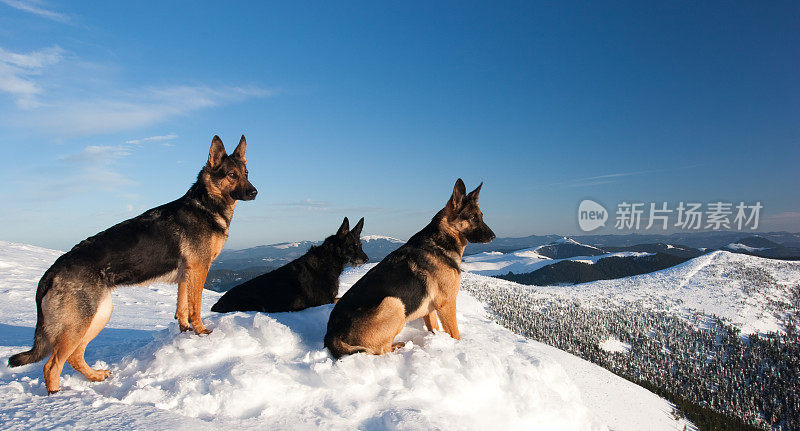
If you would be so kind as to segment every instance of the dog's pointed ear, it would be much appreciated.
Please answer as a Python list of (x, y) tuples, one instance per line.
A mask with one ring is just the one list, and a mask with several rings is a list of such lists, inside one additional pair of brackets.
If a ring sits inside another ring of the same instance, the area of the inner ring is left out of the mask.
[(447, 212), (450, 214), (457, 214), (461, 208), (466, 192), (465, 186), (461, 178), (458, 178), (454, 186), (453, 192), (446, 206)]
[(221, 163), (223, 159), (227, 156), (225, 148), (221, 140), (217, 134), (212, 139), (207, 166), (212, 169), (216, 169)]
[(348, 234), (349, 230), (349, 221), (347, 217), (345, 217), (342, 223), (337, 232), (337, 236), (342, 237), (343, 237)]
[(238, 157), (243, 163), (247, 164), (246, 155), (247, 145), (246, 140), (244, 135), (242, 135), (239, 143), (236, 148), (232, 154), (233, 157)]
[(359, 238), (363, 228), (364, 222), (364, 218), (362, 217), (355, 226), (350, 232), (353, 235), (358, 238)]
[(479, 186), (467, 195), (467, 200), (470, 200), (476, 202), (474, 203), (478, 203), (479, 196), (481, 188), (483, 183), (481, 182)]

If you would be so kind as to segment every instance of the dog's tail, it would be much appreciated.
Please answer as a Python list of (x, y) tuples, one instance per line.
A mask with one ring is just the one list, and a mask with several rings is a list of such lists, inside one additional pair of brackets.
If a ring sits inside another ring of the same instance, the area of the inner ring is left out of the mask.
[(41, 302), (44, 295), (49, 287), (48, 278), (46, 274), (40, 281), (36, 296), (37, 314), (37, 322), (35, 330), (34, 341), (33, 347), (30, 350), (13, 355), (8, 360), (8, 367), (16, 367), (40, 361), (51, 351), (51, 345), (48, 339), (44, 333), (44, 319)]
[(345, 355), (364, 352), (369, 353), (372, 351), (364, 346), (353, 346), (344, 342), (339, 336), (331, 335), (330, 333), (326, 333), (324, 341), (324, 345), (331, 353), (334, 358), (338, 359)]

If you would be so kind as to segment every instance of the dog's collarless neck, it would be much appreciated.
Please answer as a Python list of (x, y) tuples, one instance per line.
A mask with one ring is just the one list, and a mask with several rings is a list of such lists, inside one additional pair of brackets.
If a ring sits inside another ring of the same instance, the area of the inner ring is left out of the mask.
[(343, 257), (331, 252), (330, 246), (324, 243), (310, 248), (306, 255), (310, 258), (318, 261), (320, 265), (332, 267), (342, 273), (346, 265), (346, 259)]
[(186, 197), (198, 207), (210, 215), (216, 225), (227, 234), (232, 220), (233, 211), (235, 207), (235, 201), (231, 204), (220, 199), (212, 196), (207, 192), (201, 183), (195, 183), (187, 193)]

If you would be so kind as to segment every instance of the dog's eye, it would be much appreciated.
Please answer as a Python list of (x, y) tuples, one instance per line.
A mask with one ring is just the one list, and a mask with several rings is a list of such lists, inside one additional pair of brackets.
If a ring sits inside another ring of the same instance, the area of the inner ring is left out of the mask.
[(245, 175), (249, 175), (249, 172), (246, 168), (245, 171)]
[(233, 179), (236, 179), (237, 175), (235, 171), (232, 171), (228, 173), (228, 176)]

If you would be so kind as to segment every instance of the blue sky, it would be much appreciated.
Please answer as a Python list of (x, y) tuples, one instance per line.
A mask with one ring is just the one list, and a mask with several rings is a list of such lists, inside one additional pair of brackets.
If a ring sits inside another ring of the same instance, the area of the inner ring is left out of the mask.
[(0, 172), (0, 239), (64, 249), (106, 227), (183, 195), (204, 163), (212, 136), (218, 133), (231, 151), (242, 132), (247, 136), (250, 177), (260, 192), (257, 200), (238, 205), (227, 248), (322, 237), (333, 232), (344, 216), (366, 218), (364, 233), (409, 237), (443, 206), (457, 176), (471, 188), (484, 181), (481, 202), (486, 220), (499, 236), (579, 232), (576, 217), (578, 202), (588, 197), (612, 207), (621, 201), (662, 202), (761, 201), (761, 229), (800, 231), (800, 174), (800, 5), (795, 2), (519, 2), (283, 2), (108, 2), (0, 0), (0, 146), (5, 166)]

